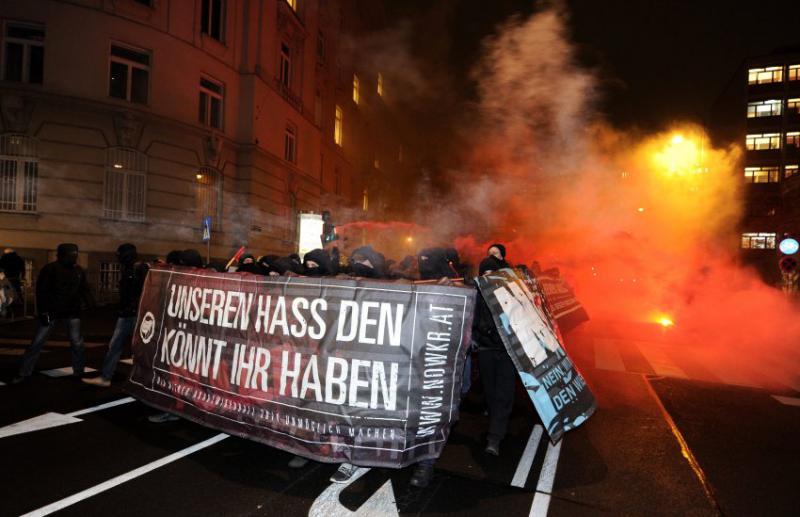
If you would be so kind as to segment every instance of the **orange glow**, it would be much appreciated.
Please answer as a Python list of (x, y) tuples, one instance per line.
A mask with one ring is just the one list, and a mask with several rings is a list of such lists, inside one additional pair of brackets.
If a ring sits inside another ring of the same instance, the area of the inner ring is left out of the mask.
[(662, 137), (660, 142), (655, 143), (656, 148), (652, 159), (657, 171), (671, 175), (679, 175), (696, 174), (703, 171), (704, 165), (703, 149), (705, 146), (705, 135), (696, 135), (692, 138), (688, 138), (679, 133), (673, 135), (668, 142)]
[(662, 316), (658, 318), (657, 323), (661, 325), (662, 327), (666, 328), (674, 326), (674, 321), (670, 318), (666, 316)]
[(412, 243), (413, 242), (413, 238), (410, 236), (409, 235), (406, 239), (406, 240), (408, 243)]

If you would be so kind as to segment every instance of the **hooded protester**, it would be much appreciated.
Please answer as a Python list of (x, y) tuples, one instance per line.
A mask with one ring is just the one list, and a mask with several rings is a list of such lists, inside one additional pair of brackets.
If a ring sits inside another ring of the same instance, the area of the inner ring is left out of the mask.
[(279, 257), (280, 256), (272, 254), (270, 255), (266, 255), (259, 257), (257, 261), (261, 267), (264, 272), (263, 274), (270, 276), (278, 276), (281, 274), (276, 269), (275, 264)]
[(171, 250), (167, 255), (165, 259), (168, 265), (182, 265), (182, 252), (179, 250)]
[(202, 257), (199, 252), (195, 249), (187, 249), (182, 251), (180, 257), (180, 264), (187, 267), (204, 268)]
[(86, 361), (86, 354), (80, 329), (80, 320), (81, 310), (84, 303), (90, 307), (94, 305), (85, 273), (82, 267), (77, 264), (79, 248), (76, 244), (64, 243), (57, 246), (57, 260), (44, 266), (38, 275), (36, 287), (36, 297), (38, 324), (34, 337), (21, 359), (17, 376), (11, 382), (16, 384), (29, 378), (48, 336), (57, 322), (61, 321), (65, 324), (69, 336), (72, 359), (73, 376), (79, 377), (83, 374)]
[(427, 280), (446, 278), (457, 278), (459, 274), (453, 266), (452, 258), (458, 259), (456, 252), (453, 258), (454, 249), (453, 251), (443, 248), (427, 248), (420, 251), (418, 255), (418, 264), (420, 279)]
[(299, 257), (295, 254), (289, 255), (289, 256), (277, 258), (269, 263), (272, 271), (282, 276), (291, 274), (300, 275), (304, 274), (303, 264), (299, 261)]
[(332, 270), (330, 258), (325, 250), (321, 249), (315, 249), (304, 254), (303, 263), (304, 274), (307, 276), (327, 276), (331, 275)]
[(499, 260), (505, 262), (506, 260), (506, 248), (503, 244), (495, 243), (490, 245), (487, 249), (487, 253), (489, 256), (493, 256)]
[(266, 271), (262, 269), (261, 265), (255, 261), (255, 257), (251, 254), (245, 254), (240, 257), (237, 269), (237, 272), (243, 272), (260, 275), (265, 275)]
[[(496, 326), (491, 312), (483, 296), (478, 294), (471, 336), (478, 346), (479, 369), (489, 414), (489, 427), (485, 452), (499, 457), (499, 446), (506, 433), (509, 419), (513, 406), (517, 371), (506, 350)], [(482, 260), (479, 267), (479, 275), (482, 276), (509, 266), (506, 262), (491, 254)]]
[(14, 298), (21, 301), (22, 291), (22, 276), (25, 270), (25, 261), (18, 255), (14, 249), (10, 248), (6, 248), (0, 260), (0, 268), (5, 272), (5, 277), (14, 289), (15, 293)]
[(100, 387), (109, 387), (123, 349), (126, 343), (130, 341), (136, 321), (139, 302), (149, 268), (147, 263), (138, 261), (138, 254), (135, 245), (126, 243), (119, 246), (117, 250), (117, 258), (120, 264), (119, 295), (119, 312), (114, 331), (109, 344), (109, 348), (105, 356), (100, 376), (88, 379), (82, 379), (82, 382)]
[(382, 278), (386, 275), (384, 271), (385, 265), (385, 260), (383, 255), (374, 250), (371, 246), (364, 246), (354, 250), (349, 259), (349, 269), (352, 276), (368, 278)]

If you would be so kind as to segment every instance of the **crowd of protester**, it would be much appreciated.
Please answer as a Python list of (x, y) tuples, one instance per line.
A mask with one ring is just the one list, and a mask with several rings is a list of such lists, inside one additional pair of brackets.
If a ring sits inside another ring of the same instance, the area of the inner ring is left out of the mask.
[[(170, 251), (165, 258), (147, 262), (140, 260), (135, 246), (129, 243), (121, 244), (117, 250), (117, 258), (120, 265), (119, 292), (119, 310), (115, 326), (99, 376), (84, 379), (86, 356), (81, 329), (81, 310), (95, 306), (84, 270), (77, 262), (78, 245), (66, 243), (57, 247), (57, 260), (42, 267), (36, 283), (37, 328), (19, 363), (17, 375), (11, 382), (18, 385), (29, 378), (51, 331), (59, 323), (65, 325), (68, 333), (72, 358), (73, 375), (86, 383), (99, 387), (109, 387), (125, 344), (130, 342), (135, 326), (137, 309), (149, 267), (178, 266), (269, 276), (353, 277), (464, 286), (471, 267), (462, 263), (456, 250), (452, 248), (426, 248), (399, 261), (389, 259), (369, 245), (354, 249), (348, 258), (341, 256), (337, 248), (311, 250), (301, 258), (298, 254), (255, 256), (247, 253), (240, 255), (235, 264), (212, 261), (205, 265), (200, 253), (194, 249)], [(505, 435), (514, 399), (516, 371), (493, 322), (492, 315), (482, 297), (478, 294), (470, 350), (467, 355), (462, 387), (462, 398), (470, 390), (472, 353), (477, 353), (489, 423), (485, 453), (499, 456), (501, 442)], [(478, 275), (484, 275), (509, 266), (506, 260), (506, 248), (501, 244), (492, 244), (478, 267)], [(435, 460), (423, 460), (416, 464), (411, 480), (411, 486), (426, 487), (431, 480)], [(348, 482), (357, 471), (358, 466), (343, 462), (330, 480), (339, 483)], [(15, 274), (0, 278), (0, 286), (18, 281), (20, 268), (12, 256), (7, 262)], [(171, 413), (159, 413), (148, 418), (151, 422), (160, 423), (180, 419)], [(289, 467), (302, 468), (309, 460), (296, 455), (289, 463)]]

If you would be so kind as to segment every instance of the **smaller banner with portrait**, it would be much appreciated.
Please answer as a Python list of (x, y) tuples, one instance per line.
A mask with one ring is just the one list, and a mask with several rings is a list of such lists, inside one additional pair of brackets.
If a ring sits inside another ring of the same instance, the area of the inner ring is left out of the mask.
[(559, 274), (557, 269), (549, 269), (537, 274), (535, 278), (541, 288), (547, 303), (547, 307), (563, 333), (568, 332), (584, 322), (589, 320), (589, 316), (585, 309), (578, 300), (572, 288)]
[(565, 432), (578, 426), (591, 416), (596, 408), (596, 402), (584, 379), (576, 368), (559, 340), (557, 328), (543, 307), (542, 294), (533, 279), (523, 271), (506, 268), (477, 278), (476, 283), (491, 312), (501, 338), (536, 409), (552, 441), (558, 442)]

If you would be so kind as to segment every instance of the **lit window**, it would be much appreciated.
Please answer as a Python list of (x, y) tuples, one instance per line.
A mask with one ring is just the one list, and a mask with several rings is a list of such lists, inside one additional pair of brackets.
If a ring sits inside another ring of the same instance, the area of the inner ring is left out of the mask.
[(210, 215), (212, 222), (212, 227), (216, 230), (220, 230), (222, 221), (222, 176), (218, 170), (210, 167), (203, 167), (198, 170), (195, 176), (195, 206), (199, 220)]
[(774, 67), (756, 68), (749, 69), (748, 74), (748, 84), (761, 84), (779, 82), (783, 81), (783, 67), (779, 66), (772, 66)]
[(222, 84), (216, 82), (210, 79), (200, 78), (199, 105), (199, 122), (204, 125), (221, 130), (223, 126), (224, 100), (224, 90)]
[(786, 145), (793, 147), (800, 147), (800, 132), (794, 131), (796, 132), (786, 132)]
[(800, 64), (796, 64), (794, 65), (790, 65), (788, 68), (788, 78), (786, 78), (790, 81), (793, 81), (800, 80)]
[(201, 32), (218, 41), (223, 42), (224, 40), (225, 4), (225, 0), (202, 0), (201, 11)]
[(324, 34), (320, 31), (318, 32), (316, 50), (317, 58), (320, 63), (324, 62), (325, 56), (325, 46), (326, 48)]
[(35, 212), (37, 208), (38, 178), (38, 156), (35, 139), (23, 135), (7, 134), (0, 136), (0, 211), (25, 212)]
[(145, 203), (147, 158), (145, 154), (132, 149), (116, 147), (106, 150), (106, 164), (104, 194), (104, 217), (115, 220), (138, 221), (145, 221)]
[(6, 23), (3, 51), (3, 79), (7, 81), (22, 82), (34, 84), (42, 84), (43, 80), (44, 48), (45, 30), (43, 25), (12, 23)]
[(295, 126), (291, 124), (288, 124), (285, 131), (284, 159), (289, 162), (297, 164), (297, 130)]
[(148, 52), (112, 44), (111, 49), (109, 79), (109, 96), (129, 101), (133, 103), (146, 104), (148, 100), (150, 57)]
[(793, 112), (796, 114), (800, 114), (800, 98), (793, 98), (787, 100), (787, 112)]
[(778, 100), (764, 100), (766, 101), (752, 102), (747, 104), (747, 117), (750, 118), (777, 116), (781, 115), (782, 101)]
[(379, 96), (383, 96), (384, 92), (384, 84), (383, 75), (379, 72), (377, 75), (377, 93)]
[(299, 0), (286, 0), (287, 4), (294, 10), (297, 11), (298, 1)]
[(355, 104), (359, 104), (360, 96), (359, 88), (360, 86), (360, 82), (358, 76), (354, 74), (353, 77), (353, 100)]
[(764, 150), (781, 149), (781, 138), (779, 133), (771, 133), (769, 134), (748, 134), (746, 137), (746, 146), (747, 150)]
[(279, 66), (279, 71), (278, 69), (280, 83), (284, 88), (289, 89), (291, 86), (291, 50), (287, 43), (281, 43), (281, 48)]
[(367, 212), (369, 207), (368, 189), (364, 189), (363, 193), (362, 202), (362, 211)]
[(784, 168), (784, 177), (787, 178), (797, 175), (799, 171), (798, 169), (798, 165), (785, 165)]
[(380, 169), (381, 166), (379, 158), (376, 157), (375, 156), (373, 165), (375, 169)]
[(766, 233), (760, 232), (758, 233), (742, 233), (741, 242), (741, 247), (744, 249), (775, 249), (776, 245), (776, 233)]
[(746, 167), (744, 171), (745, 181), (748, 183), (774, 183), (779, 181), (779, 169), (776, 165), (775, 167)]
[(337, 105), (335, 109), (334, 137), (334, 141), (337, 145), (342, 146), (343, 144), (343, 113), (341, 108)]

